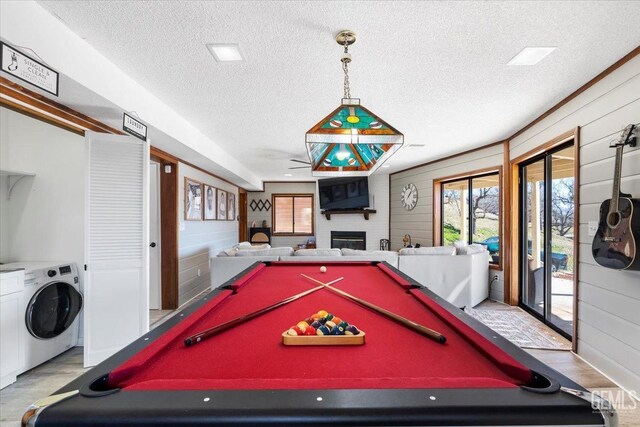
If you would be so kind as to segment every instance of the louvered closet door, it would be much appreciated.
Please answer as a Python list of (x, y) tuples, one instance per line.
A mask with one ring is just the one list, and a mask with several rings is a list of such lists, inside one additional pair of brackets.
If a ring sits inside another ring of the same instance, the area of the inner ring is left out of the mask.
[(87, 150), (85, 253), (86, 266), (84, 293), (85, 302), (84, 315), (84, 366), (96, 365), (148, 331), (148, 186), (149, 144), (134, 137), (86, 132)]

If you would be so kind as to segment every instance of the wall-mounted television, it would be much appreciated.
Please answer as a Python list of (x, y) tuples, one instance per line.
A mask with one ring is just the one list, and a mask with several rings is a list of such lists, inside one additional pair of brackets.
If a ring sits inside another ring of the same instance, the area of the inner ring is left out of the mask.
[(348, 209), (360, 209), (369, 207), (368, 177), (340, 177), (338, 178), (322, 179), (318, 180), (318, 187), (320, 206), (321, 210)]

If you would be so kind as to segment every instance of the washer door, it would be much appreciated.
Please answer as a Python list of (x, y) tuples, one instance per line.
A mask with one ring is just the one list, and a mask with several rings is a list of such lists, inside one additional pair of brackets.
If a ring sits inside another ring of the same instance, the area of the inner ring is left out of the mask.
[(69, 328), (80, 311), (82, 307), (82, 295), (71, 285), (64, 282), (51, 282), (38, 290), (30, 300), (26, 310), (26, 326), (29, 332), (35, 337), (41, 339), (46, 339), (53, 338), (59, 335)]

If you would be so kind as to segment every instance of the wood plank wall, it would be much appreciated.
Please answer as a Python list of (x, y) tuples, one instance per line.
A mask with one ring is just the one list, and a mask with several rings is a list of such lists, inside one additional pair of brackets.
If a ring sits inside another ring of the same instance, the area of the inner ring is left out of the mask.
[[(580, 226), (577, 236), (579, 240), (578, 329), (578, 354), (627, 389), (640, 391), (640, 280), (640, 272), (616, 271), (603, 268), (597, 265), (590, 254), (592, 237), (587, 234), (589, 221), (597, 221), (600, 203), (611, 196), (615, 150), (609, 148), (609, 141), (617, 138), (626, 124), (640, 122), (640, 56), (636, 56), (618, 69), (530, 128), (510, 141), (510, 159), (514, 158), (575, 127), (580, 126)], [(640, 198), (640, 147), (625, 149), (622, 174), (622, 190)]]
[[(391, 249), (399, 249), (402, 245), (402, 237), (406, 234), (410, 234), (414, 245), (418, 243), (424, 246), (438, 245), (440, 242), (433, 242), (433, 180), (474, 170), (502, 166), (504, 159), (504, 144), (497, 144), (459, 156), (449, 158), (394, 174), (390, 175), (390, 229)], [(405, 210), (400, 203), (402, 188), (409, 183), (414, 183), (418, 190), (418, 201), (416, 207), (410, 211)], [(503, 272), (498, 270), (489, 270), (490, 277), (497, 273), (499, 279), (493, 282), (490, 290), (491, 298), (500, 301), (504, 301), (504, 291)]]

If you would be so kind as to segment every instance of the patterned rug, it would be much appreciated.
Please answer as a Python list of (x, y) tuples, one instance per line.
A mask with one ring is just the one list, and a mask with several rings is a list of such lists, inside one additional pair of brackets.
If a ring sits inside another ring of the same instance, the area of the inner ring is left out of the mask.
[(540, 322), (530, 315), (519, 309), (507, 310), (477, 310), (466, 307), (464, 311), (489, 327), (510, 341), (522, 348), (541, 349), (560, 350), (571, 351), (571, 343), (558, 334), (550, 330), (547, 332)]

